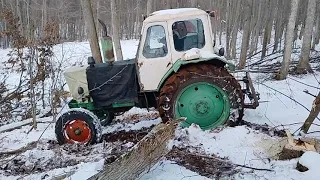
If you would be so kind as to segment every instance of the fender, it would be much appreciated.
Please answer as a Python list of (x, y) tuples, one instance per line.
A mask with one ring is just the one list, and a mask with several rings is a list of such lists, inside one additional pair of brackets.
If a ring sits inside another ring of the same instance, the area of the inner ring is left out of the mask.
[(233, 63), (229, 62), (225, 59), (220, 57), (217, 57), (213, 58), (203, 58), (190, 60), (186, 60), (178, 59), (172, 66), (165, 74), (162, 78), (157, 87), (157, 92), (159, 92), (163, 84), (171, 74), (176, 73), (182, 66), (193, 63), (198, 63), (212, 61), (218, 61), (223, 62), (227, 69), (231, 71), (235, 71), (235, 66)]

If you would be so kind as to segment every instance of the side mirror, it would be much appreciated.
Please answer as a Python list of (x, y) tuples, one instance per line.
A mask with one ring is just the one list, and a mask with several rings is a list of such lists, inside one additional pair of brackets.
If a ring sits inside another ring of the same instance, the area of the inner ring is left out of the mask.
[(224, 52), (225, 54), (224, 49), (225, 48), (220, 48), (219, 50), (219, 54), (220, 56), (224, 56)]
[(210, 17), (216, 17), (216, 11), (211, 11), (207, 10), (206, 12), (208, 13)]

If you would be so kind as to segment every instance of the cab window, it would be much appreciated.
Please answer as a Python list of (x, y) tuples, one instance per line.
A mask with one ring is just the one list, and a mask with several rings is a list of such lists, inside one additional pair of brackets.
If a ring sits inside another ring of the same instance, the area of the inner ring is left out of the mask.
[(156, 25), (149, 27), (147, 30), (146, 38), (143, 49), (143, 56), (147, 58), (155, 58), (164, 57), (166, 56), (168, 52), (167, 47), (167, 43), (165, 30), (163, 26), (159, 25)]
[(201, 20), (199, 19), (193, 19), (189, 20), (179, 21), (173, 23), (172, 27), (174, 44), (176, 51), (185, 51), (189, 50), (193, 48), (198, 48), (200, 49), (204, 47), (205, 43), (205, 38), (203, 24)]

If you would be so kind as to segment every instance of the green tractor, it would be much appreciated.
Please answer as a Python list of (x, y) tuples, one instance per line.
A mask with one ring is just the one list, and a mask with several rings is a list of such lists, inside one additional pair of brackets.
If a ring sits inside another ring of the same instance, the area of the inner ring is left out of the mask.
[[(100, 141), (102, 136), (101, 127), (109, 124), (116, 115), (127, 111), (133, 107), (148, 108), (154, 107), (158, 110), (163, 123), (183, 116), (187, 119), (180, 124), (185, 128), (193, 123), (199, 125), (203, 130), (212, 129), (225, 124), (237, 124), (242, 120), (244, 108), (255, 109), (258, 105), (258, 95), (255, 91), (248, 73), (241, 80), (237, 80), (230, 73), (235, 70), (235, 66), (224, 58), (224, 50), (215, 47), (210, 19), (215, 13), (193, 8), (184, 8), (157, 11), (144, 18), (141, 34), (141, 38), (135, 59), (113, 61), (112, 41), (108, 38), (102, 41), (102, 49), (104, 53), (104, 63), (96, 63), (92, 57), (88, 57), (88, 65), (75, 67), (71, 67), (65, 71), (64, 75), (73, 98), (69, 103), (70, 110), (59, 117), (56, 123), (55, 133), (59, 143), (73, 143), (92, 144)], [(245, 88), (241, 88), (239, 81), (244, 81)], [(250, 103), (245, 103), (245, 97), (249, 97)]]

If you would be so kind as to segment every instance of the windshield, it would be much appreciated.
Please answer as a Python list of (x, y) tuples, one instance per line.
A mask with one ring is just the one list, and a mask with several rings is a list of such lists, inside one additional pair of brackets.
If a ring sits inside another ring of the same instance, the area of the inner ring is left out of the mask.
[(172, 26), (174, 44), (176, 51), (185, 51), (189, 50), (193, 48), (199, 48), (199, 49), (203, 48), (205, 44), (205, 40), (203, 24), (201, 20), (199, 19), (190, 19), (192, 20), (179, 21), (175, 22)]

